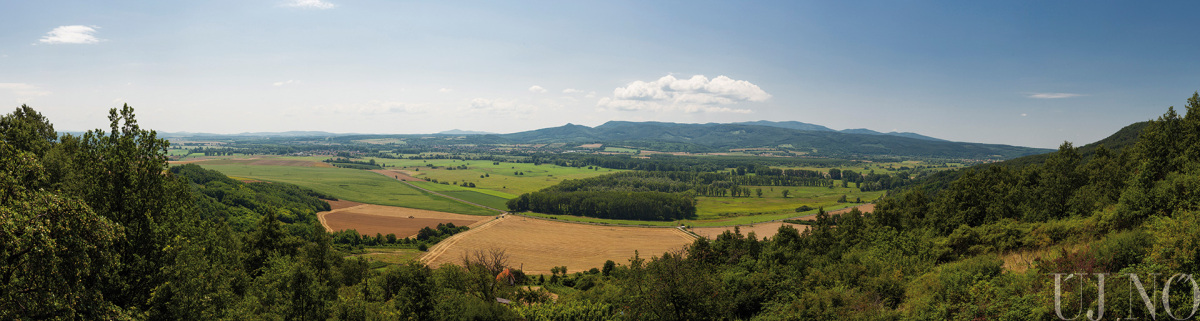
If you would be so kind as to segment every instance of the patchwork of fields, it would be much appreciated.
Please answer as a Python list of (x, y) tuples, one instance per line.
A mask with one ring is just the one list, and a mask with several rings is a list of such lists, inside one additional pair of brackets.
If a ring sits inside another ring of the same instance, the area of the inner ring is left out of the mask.
[[(693, 236), (674, 227), (688, 225), (692, 233), (713, 239), (725, 231), (739, 230), (743, 234), (754, 233), (759, 239), (774, 236), (781, 226), (787, 225), (803, 231), (809, 226), (778, 222), (788, 218), (810, 219), (817, 211), (796, 212), (795, 208), (804, 205), (840, 212), (863, 204), (837, 202), (837, 198), (872, 200), (884, 195), (883, 191), (863, 192), (856, 188), (750, 186), (751, 190), (763, 189), (763, 197), (697, 197), (697, 219), (668, 222), (629, 221), (533, 213), (525, 214), (536, 218), (513, 216), (491, 217), (498, 212), (458, 201), (463, 201), (503, 210), (508, 200), (522, 193), (536, 191), (568, 179), (586, 178), (615, 172), (611, 170), (481, 161), (376, 159), (378, 163), (387, 164), (387, 169), (370, 171), (332, 167), (317, 157), (234, 157), (191, 160), (201, 166), (243, 179), (288, 183), (308, 188), (342, 199), (331, 203), (334, 210), (318, 214), (321, 222), (329, 231), (353, 229), (363, 234), (395, 234), (399, 237), (414, 236), (419, 229), (443, 223), (471, 226), (471, 230), (454, 236), (436, 245), (426, 253), (407, 251), (370, 251), (371, 260), (394, 263), (418, 257), (434, 266), (459, 263), (462, 253), (501, 247), (508, 252), (512, 264), (532, 274), (547, 274), (552, 266), (565, 266), (576, 271), (599, 267), (608, 259), (624, 263), (636, 250), (644, 256), (655, 256), (684, 247), (694, 240)], [(640, 225), (649, 227), (611, 226), (581, 223)], [(474, 183), (475, 187), (462, 187), (462, 183)], [(789, 197), (781, 195), (786, 189)]]

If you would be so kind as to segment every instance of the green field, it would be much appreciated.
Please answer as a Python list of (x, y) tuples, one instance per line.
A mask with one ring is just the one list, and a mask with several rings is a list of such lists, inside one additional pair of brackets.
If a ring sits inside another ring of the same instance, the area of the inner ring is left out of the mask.
[(466, 188), (460, 186), (427, 182), (410, 182), (416, 186), (470, 202), (502, 210), (506, 210), (506, 201), (517, 196), (506, 194), (501, 192), (489, 191), (476, 188)]
[(450, 191), (448, 192), (440, 192), (446, 195), (452, 197), (467, 201), (472, 203), (479, 204), (501, 210), (507, 210), (506, 204), (508, 199), (498, 197), (474, 191)]
[[(847, 199), (852, 202), (857, 198), (861, 198), (865, 203), (876, 199), (883, 195), (884, 191), (862, 192), (856, 188), (796, 187), (762, 186), (764, 187), (748, 186), (752, 191), (758, 188), (762, 189), (764, 193), (763, 197), (697, 197), (697, 216), (702, 220), (738, 216), (769, 214), (794, 214), (794, 209), (803, 205), (807, 205), (811, 207), (840, 208), (841, 203), (837, 203), (838, 198), (843, 195), (847, 195)], [(789, 198), (782, 198), (782, 190), (790, 190)]]
[(604, 147), (604, 151), (607, 152), (631, 153), (637, 153), (638, 151), (634, 149), (619, 147)]
[(421, 191), (394, 179), (372, 172), (352, 169), (284, 166), (226, 165), (215, 165), (200, 163), (202, 167), (219, 171), (227, 175), (266, 181), (287, 183), (309, 188), (345, 200), (373, 204), (405, 207), (474, 215), (496, 215), (494, 211), (462, 203)]
[[(410, 170), (418, 178), (436, 179), (440, 182), (446, 181), (456, 184), (467, 182), (476, 184), (476, 189), (483, 189), (501, 192), (513, 196), (535, 191), (557, 184), (563, 180), (572, 179), (587, 178), (616, 172), (618, 170), (565, 167), (548, 164), (535, 165), (530, 163), (512, 163), (502, 162), (496, 165), (492, 161), (478, 160), (463, 161), (446, 159), (436, 160), (382, 159), (375, 158), (376, 162), (386, 164), (392, 169)], [(468, 169), (447, 169), (465, 164)], [(429, 165), (438, 166), (434, 170)], [(507, 196), (492, 194), (499, 197)]]

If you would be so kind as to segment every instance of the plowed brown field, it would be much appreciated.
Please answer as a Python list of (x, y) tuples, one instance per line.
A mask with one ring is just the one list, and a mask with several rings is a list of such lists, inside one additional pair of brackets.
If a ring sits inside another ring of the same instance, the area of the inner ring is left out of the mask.
[(475, 216), (398, 207), (364, 204), (346, 201), (329, 201), (333, 211), (318, 213), (319, 219), (327, 231), (337, 231), (349, 229), (353, 229), (362, 234), (373, 235), (377, 233), (384, 234), (393, 233), (402, 238), (415, 235), (423, 227), (435, 227), (440, 223), (451, 223), (461, 226), (469, 226), (491, 218), (490, 216)]

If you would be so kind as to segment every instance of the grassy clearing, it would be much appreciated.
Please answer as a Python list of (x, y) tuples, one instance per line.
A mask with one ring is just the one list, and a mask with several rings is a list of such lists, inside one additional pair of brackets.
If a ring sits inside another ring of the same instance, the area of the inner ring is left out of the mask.
[(215, 165), (200, 163), (202, 167), (219, 171), (227, 175), (266, 181), (272, 181), (293, 184), (304, 187), (342, 199), (363, 203), (404, 207), (473, 215), (495, 215), (493, 211), (465, 204), (413, 188), (397, 180), (368, 171), (338, 168), (240, 165)]
[[(884, 191), (863, 192), (856, 188), (799, 187), (760, 187), (750, 186), (751, 191), (760, 188), (764, 191), (763, 197), (697, 197), (697, 214), (701, 220), (716, 219), (734, 216), (739, 216), (765, 214), (782, 214), (795, 215), (794, 209), (804, 205), (816, 208), (823, 207), (827, 209), (846, 207), (836, 201), (844, 194), (851, 203), (857, 198), (861, 198), (865, 202), (873, 200), (883, 195)], [(783, 190), (789, 190), (789, 198), (783, 198), (782, 194)]]
[(385, 247), (366, 247), (363, 254), (351, 255), (347, 257), (362, 257), (371, 262), (380, 262), (394, 265), (405, 264), (417, 260), (421, 255), (425, 253), (416, 249), (397, 248)]

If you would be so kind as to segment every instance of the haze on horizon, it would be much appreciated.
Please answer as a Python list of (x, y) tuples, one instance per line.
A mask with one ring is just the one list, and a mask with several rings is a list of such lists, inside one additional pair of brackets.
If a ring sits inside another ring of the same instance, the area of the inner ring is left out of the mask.
[(1133, 122), (1155, 118), (1200, 88), (1200, 42), (1195, 41), (1197, 2), (887, 2), (664, 2), (608, 1), (599, 3), (527, 2), (405, 2), (362, 0), (272, 0), (182, 2), (5, 1), (0, 9), (10, 15), (0, 22), (0, 101), (6, 113), (24, 103), (41, 111), (63, 132), (107, 127), (106, 110), (127, 103), (136, 108), (141, 126), (159, 131), (220, 133), (306, 131), (404, 134), (437, 132), (453, 129), (508, 133), (573, 123), (594, 126), (610, 120), (683, 122), (798, 121), (840, 129), (855, 128), (916, 133), (949, 140), (1053, 148), (1066, 139), (1080, 145), (1096, 141)]

